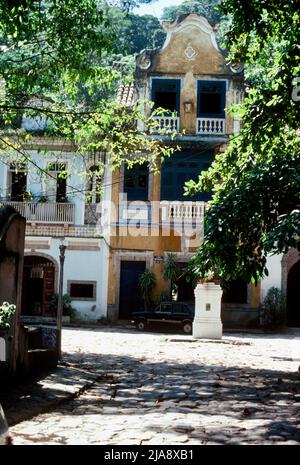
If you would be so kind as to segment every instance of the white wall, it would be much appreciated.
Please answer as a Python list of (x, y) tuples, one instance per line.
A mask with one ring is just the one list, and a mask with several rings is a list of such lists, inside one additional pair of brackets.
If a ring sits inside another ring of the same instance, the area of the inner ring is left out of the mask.
[[(67, 193), (68, 199), (71, 203), (75, 203), (75, 225), (84, 225), (84, 216), (86, 193), (85, 194), (86, 186), (84, 172), (84, 164), (81, 156), (75, 153), (69, 152), (41, 151), (42, 152), (32, 151), (27, 152), (33, 162), (43, 169), (47, 168), (48, 164), (54, 161), (59, 161), (67, 164), (67, 169), (71, 175), (67, 180)], [(29, 163), (27, 175), (27, 191), (32, 193), (36, 202), (41, 196), (49, 194), (49, 202), (55, 202), (55, 187), (53, 190), (53, 184), (56, 181), (38, 169), (33, 163)], [(9, 169), (6, 164), (0, 162), (0, 187), (2, 196), (7, 197), (10, 190), (8, 184), (8, 173)]]
[(4, 164), (0, 159), (0, 197), (5, 198), (7, 197), (7, 172), (8, 168), (6, 164)]
[(261, 302), (264, 299), (268, 291), (271, 287), (275, 287), (281, 289), (282, 283), (281, 284), (282, 275), (282, 271), (281, 262), (283, 255), (282, 254), (278, 255), (268, 256), (267, 261), (267, 268), (269, 272), (269, 276), (264, 278), (261, 283)]
[[(92, 251), (74, 250), (66, 250), (65, 255), (64, 271), (63, 290), (63, 294), (67, 293), (67, 280), (86, 281), (97, 281), (96, 290), (96, 301), (72, 301), (72, 305), (78, 312), (82, 320), (97, 320), (103, 316), (106, 317), (107, 305), (108, 258), (107, 248), (101, 238), (96, 241), (100, 246), (100, 251), (90, 250)], [(50, 245), (50, 249), (34, 249), (35, 254), (41, 253), (52, 257), (59, 265), (59, 246), (62, 241), (58, 238), (47, 238), (43, 237), (43, 241), (48, 240)], [(30, 241), (36, 240), (37, 238), (29, 236), (25, 238)], [(82, 239), (76, 238), (76, 242), (84, 241), (86, 243), (88, 239)], [(66, 244), (72, 239), (65, 237)], [(30, 252), (30, 250), (25, 249), (25, 252)], [(56, 291), (58, 290), (58, 283)]]

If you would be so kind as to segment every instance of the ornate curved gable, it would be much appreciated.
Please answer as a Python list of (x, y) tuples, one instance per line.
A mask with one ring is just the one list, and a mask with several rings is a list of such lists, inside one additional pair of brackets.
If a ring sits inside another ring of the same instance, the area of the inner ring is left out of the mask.
[(182, 74), (191, 71), (195, 74), (232, 74), (229, 68), (226, 64), (224, 56), (218, 46), (216, 42), (214, 29), (205, 18), (194, 14), (186, 16), (182, 16), (172, 23), (163, 21), (162, 25), (167, 34), (165, 42), (162, 48), (158, 50), (151, 71), (177, 73)]

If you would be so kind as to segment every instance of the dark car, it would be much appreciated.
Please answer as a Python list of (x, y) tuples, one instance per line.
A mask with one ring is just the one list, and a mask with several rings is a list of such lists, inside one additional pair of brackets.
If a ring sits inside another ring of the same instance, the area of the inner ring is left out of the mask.
[(161, 328), (163, 326), (174, 326), (179, 327), (187, 334), (192, 334), (192, 325), (194, 317), (194, 307), (184, 302), (163, 302), (153, 309), (145, 311), (132, 312), (132, 323), (134, 323), (137, 329), (141, 331), (152, 325), (159, 324)]
[(13, 441), (12, 442), (12, 437), (9, 432), (7, 422), (2, 408), (0, 403), (0, 445), (12, 445)]

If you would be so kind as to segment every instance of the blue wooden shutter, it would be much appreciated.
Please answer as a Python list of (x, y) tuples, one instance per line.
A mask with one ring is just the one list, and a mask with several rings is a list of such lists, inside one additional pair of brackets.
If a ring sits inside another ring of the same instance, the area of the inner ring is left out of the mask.
[[(197, 110), (197, 117), (225, 118), (226, 92), (226, 81), (222, 81), (198, 80)], [(209, 104), (209, 100), (214, 98), (214, 109), (208, 110), (207, 107)]]
[(157, 98), (157, 94), (160, 93), (176, 93), (176, 106), (175, 110), (179, 115), (180, 109), (180, 80), (178, 79), (154, 79), (156, 78), (152, 79), (151, 100), (155, 103), (155, 107), (160, 106), (156, 104)]
[(144, 163), (140, 165), (138, 163), (131, 168), (125, 166), (124, 175), (124, 193), (127, 193), (127, 201), (137, 201), (139, 200), (144, 201), (148, 200), (149, 171), (148, 163)]
[(212, 196), (208, 193), (200, 193), (194, 196), (184, 196), (184, 186), (186, 181), (193, 180), (197, 181), (200, 172), (209, 169), (214, 157), (213, 150), (209, 150), (204, 153), (190, 152), (176, 152), (171, 157), (164, 160), (161, 170), (161, 200), (198, 201), (208, 201)]

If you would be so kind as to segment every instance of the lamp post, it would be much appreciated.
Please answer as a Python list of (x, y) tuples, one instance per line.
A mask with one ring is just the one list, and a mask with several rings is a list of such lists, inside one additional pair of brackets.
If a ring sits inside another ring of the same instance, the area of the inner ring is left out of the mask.
[(57, 338), (58, 358), (60, 361), (61, 357), (61, 339), (62, 325), (63, 303), (63, 275), (65, 256), (66, 245), (63, 244), (63, 240), (62, 239), (62, 243), (59, 247), (60, 253), (59, 259), (60, 257), (60, 266), (59, 289), (58, 299), (57, 316)]

